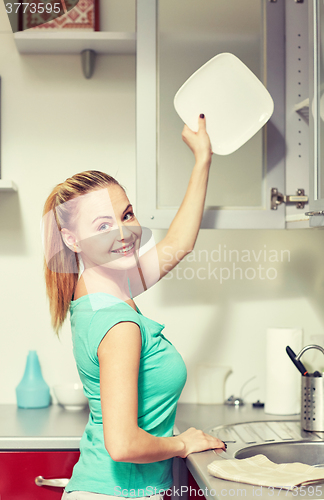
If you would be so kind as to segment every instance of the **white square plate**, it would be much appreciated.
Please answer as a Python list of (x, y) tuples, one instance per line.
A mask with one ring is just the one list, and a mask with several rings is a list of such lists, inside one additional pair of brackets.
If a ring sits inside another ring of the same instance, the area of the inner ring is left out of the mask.
[(176, 94), (174, 100), (174, 106), (181, 119), (186, 123), (189, 128), (197, 133), (198, 127), (198, 117), (203, 112), (206, 117), (206, 129), (209, 135), (213, 152), (219, 155), (228, 155), (237, 150), (262, 128), (272, 115), (274, 108), (274, 103), (268, 91), (255, 75), (239, 58), (229, 53), (221, 53), (212, 58), (194, 73), (181, 87)]

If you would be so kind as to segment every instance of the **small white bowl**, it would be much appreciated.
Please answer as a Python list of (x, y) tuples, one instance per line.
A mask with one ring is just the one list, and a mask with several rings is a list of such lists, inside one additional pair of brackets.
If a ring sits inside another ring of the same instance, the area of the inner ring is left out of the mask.
[(81, 410), (88, 404), (88, 400), (84, 394), (82, 384), (76, 383), (70, 383), (68, 384), (63, 384), (55, 385), (53, 388), (54, 393), (59, 403), (67, 410), (73, 410), (71, 411)]

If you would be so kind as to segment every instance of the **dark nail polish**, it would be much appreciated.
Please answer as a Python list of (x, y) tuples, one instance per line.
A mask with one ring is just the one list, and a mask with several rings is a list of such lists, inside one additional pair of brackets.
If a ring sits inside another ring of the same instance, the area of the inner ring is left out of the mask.
[(200, 118), (204, 119), (202, 118), (204, 118), (204, 114), (200, 114)]

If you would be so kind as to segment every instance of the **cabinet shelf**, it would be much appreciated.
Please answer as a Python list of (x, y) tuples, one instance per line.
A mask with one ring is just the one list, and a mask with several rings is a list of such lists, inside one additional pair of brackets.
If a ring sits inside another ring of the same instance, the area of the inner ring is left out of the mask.
[(13, 181), (0, 179), (0, 192), (10, 192), (17, 191), (17, 186)]
[(86, 31), (77, 33), (74, 31), (58, 31), (48, 32), (32, 30), (27, 30), (13, 34), (19, 52), (23, 54), (80, 54), (83, 50), (92, 49), (98, 54), (135, 54), (136, 44), (136, 34), (128, 32), (99, 32)]
[(309, 98), (306, 99), (295, 105), (294, 109), (308, 124), (309, 122)]

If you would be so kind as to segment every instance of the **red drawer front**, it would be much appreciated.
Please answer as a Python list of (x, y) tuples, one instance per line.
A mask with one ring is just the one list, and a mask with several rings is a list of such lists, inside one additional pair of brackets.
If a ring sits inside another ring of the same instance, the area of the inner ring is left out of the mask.
[(57, 500), (61, 499), (63, 492), (63, 488), (58, 487), (38, 486), (35, 483), (35, 478), (42, 475), (45, 479), (66, 478), (71, 478), (73, 467), (79, 458), (80, 451), (4, 451), (0, 453), (0, 500)]

